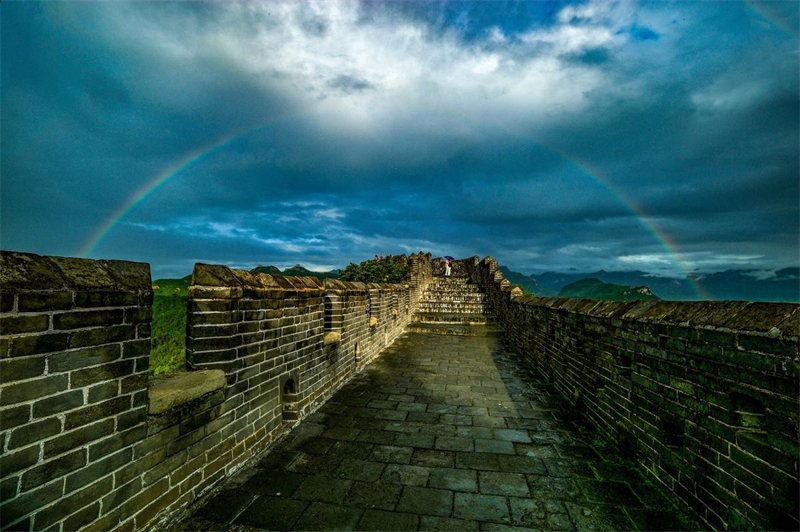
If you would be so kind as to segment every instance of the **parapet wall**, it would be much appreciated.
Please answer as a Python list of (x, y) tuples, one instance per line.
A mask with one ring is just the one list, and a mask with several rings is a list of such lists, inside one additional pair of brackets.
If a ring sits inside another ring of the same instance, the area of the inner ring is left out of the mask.
[(46, 257), (20, 253), (0, 252), (0, 461), (0, 516), (3, 530), (75, 530), (94, 523), (95, 528), (112, 529), (124, 514), (132, 518), (135, 510), (123, 501), (142, 489), (144, 467), (134, 462), (136, 443), (147, 436), (146, 417), (152, 295), (149, 265), (138, 263)]
[(633, 452), (650, 477), (687, 504), (711, 529), (798, 530), (798, 431), (800, 424), (798, 337), (800, 306), (795, 304), (729, 302), (673, 302), (661, 301), (617, 302), (523, 296), (499, 273), (496, 262), (488, 256), (475, 267), (471, 275), (489, 293), (489, 303), (506, 328), (508, 342), (523, 354), (609, 438)]
[(148, 264), (48, 257), (0, 251), (0, 527), (4, 530), (140, 530), (159, 527), (214, 487), (329, 396), (403, 331), (431, 274), (430, 254), (409, 256), (410, 282), (402, 285), (380, 285), (252, 274), (222, 266), (196, 265), (189, 294), (187, 328), (187, 371), (148, 379), (152, 290)]

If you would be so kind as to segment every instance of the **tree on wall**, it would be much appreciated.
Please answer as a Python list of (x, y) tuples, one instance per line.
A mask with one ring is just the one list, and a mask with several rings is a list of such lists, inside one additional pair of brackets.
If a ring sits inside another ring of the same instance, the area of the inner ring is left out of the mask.
[(339, 279), (347, 281), (387, 283), (396, 283), (403, 282), (407, 278), (409, 270), (407, 260), (404, 254), (400, 256), (388, 256), (380, 260), (371, 260), (362, 262), (359, 264), (350, 263), (345, 269), (340, 272)]

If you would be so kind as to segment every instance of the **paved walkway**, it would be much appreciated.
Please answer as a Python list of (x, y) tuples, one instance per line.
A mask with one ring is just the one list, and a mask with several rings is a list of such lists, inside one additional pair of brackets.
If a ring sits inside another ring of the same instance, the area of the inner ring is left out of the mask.
[(629, 464), (582, 423), (563, 414), (570, 412), (546, 384), (494, 338), (408, 334), (399, 339), (373, 364), (356, 377), (317, 412), (307, 418), (258, 463), (240, 473), (190, 519), (180, 524), (180, 530), (484, 530), (674, 530), (697, 528), (691, 521), (669, 505), (656, 488), (644, 479)]

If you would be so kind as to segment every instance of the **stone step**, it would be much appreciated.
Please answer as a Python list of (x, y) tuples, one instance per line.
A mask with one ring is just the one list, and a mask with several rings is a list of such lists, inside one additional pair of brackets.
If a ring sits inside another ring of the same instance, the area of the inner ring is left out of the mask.
[(485, 313), (486, 305), (482, 303), (445, 302), (427, 303), (421, 302), (418, 306), (417, 310), (420, 312), (454, 312)]
[(450, 313), (428, 312), (417, 312), (411, 318), (412, 322), (428, 323), (471, 324), (483, 324), (496, 322), (496, 318), (490, 315), (477, 313)]
[(423, 298), (441, 299), (445, 298), (449, 299), (454, 298), (465, 298), (481, 300), (486, 299), (486, 294), (482, 292), (465, 290), (451, 291), (426, 290), (423, 294)]
[(500, 326), (496, 325), (448, 324), (436, 324), (416, 322), (412, 322), (407, 326), (406, 331), (430, 334), (462, 336), (502, 337), (504, 332)]

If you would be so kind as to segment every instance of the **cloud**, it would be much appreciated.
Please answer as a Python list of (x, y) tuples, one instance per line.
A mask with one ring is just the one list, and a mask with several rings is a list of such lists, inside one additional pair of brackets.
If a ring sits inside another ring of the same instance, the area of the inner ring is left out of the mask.
[[(1, 209), (3, 247), (71, 256), (113, 212), (153, 177), (202, 146), (236, 132), (245, 132), (175, 177), (132, 211), (98, 248), (98, 256), (150, 260), (158, 271), (176, 272), (196, 259), (216, 262), (341, 265), (376, 254), (426, 249), (453, 255), (487, 254), (524, 271), (637, 267), (674, 273), (681, 271), (651, 231), (652, 226), (675, 241), (687, 268), (707, 271), (735, 267), (774, 269), (797, 264), (800, 145), (796, 39), (752, 9), (732, 3), (645, 3), (591, 1), (579, 3), (520, 2), (503, 6), (480, 2), (59, 3), (9, 3), (3, 15)], [(791, 20), (795, 15), (785, 7), (776, 20)]]

